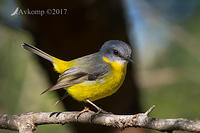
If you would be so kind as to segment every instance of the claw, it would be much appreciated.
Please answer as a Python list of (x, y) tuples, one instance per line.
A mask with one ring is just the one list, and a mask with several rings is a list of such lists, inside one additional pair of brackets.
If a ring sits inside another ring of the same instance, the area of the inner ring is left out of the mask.
[(102, 114), (100, 113), (107, 114), (113, 114), (110, 112), (108, 112), (100, 108), (95, 114)]
[(92, 112), (89, 108), (85, 107), (82, 111), (80, 111), (76, 117), (76, 119), (77, 121), (80, 116), (82, 114), (86, 112)]
[(91, 123), (93, 121), (96, 116), (103, 114), (112, 114), (112, 112), (108, 112), (100, 108), (99, 107), (98, 111), (91, 116)]

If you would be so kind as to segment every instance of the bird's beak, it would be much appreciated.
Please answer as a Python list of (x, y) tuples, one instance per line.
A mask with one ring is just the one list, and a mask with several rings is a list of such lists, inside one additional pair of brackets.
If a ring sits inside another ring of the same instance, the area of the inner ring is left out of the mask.
[(127, 60), (132, 63), (134, 62), (132, 58), (130, 57), (128, 57)]

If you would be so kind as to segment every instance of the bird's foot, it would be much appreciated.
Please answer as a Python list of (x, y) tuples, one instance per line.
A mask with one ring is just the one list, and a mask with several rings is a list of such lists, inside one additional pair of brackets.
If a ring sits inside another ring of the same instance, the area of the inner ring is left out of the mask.
[(76, 117), (77, 121), (80, 116), (82, 114), (86, 112), (93, 112), (87, 107), (86, 107), (81, 111), (80, 111)]
[(112, 112), (108, 112), (100, 108), (99, 108), (97, 112), (94, 113), (91, 117), (91, 121), (93, 121), (96, 116), (106, 114), (114, 114)]
[(108, 114), (112, 112), (108, 112), (100, 108), (99, 108), (97, 112), (95, 114), (97, 115), (102, 113), (103, 114)]

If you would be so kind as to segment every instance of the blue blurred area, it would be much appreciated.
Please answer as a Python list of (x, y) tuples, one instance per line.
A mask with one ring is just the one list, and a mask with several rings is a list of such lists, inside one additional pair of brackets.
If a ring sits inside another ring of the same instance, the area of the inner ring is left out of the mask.
[(191, 19), (188, 17), (190, 17), (195, 14), (196, 10), (198, 7), (198, 1), (196, 0), (189, 0), (191, 1), (185, 0), (168, 0), (164, 2), (163, 1), (153, 0), (147, 0), (149, 1), (144, 1), (146, 2), (150, 5), (155, 9), (159, 11), (162, 15), (164, 17), (169, 21), (178, 22), (182, 22), (186, 20), (184, 19)]
[(169, 35), (171, 33), (170, 31), (172, 27), (172, 25), (179, 24), (183, 24), (188, 21), (189, 21), (192, 16), (194, 16), (197, 11), (197, 10), (199, 3), (197, 0), (190, 0), (192, 1), (184, 0), (183, 1), (175, 0), (162, 1), (156, 0), (126, 0), (125, 3), (125, 7), (127, 15), (127, 20), (129, 25), (128, 29), (130, 34), (129, 39), (135, 44), (139, 51), (139, 57), (140, 57), (142, 61), (140, 62), (147, 62), (152, 58), (154, 57), (151, 56), (155, 56), (154, 52), (160, 51), (164, 48), (169, 44), (171, 39)]
[(14, 11), (19, 5), (17, 5), (16, 0), (1, 0), (2, 5), (3, 5), (0, 9), (0, 17), (1, 23), (4, 23), (6, 25), (11, 26), (9, 27), (15, 28), (19, 30), (23, 29), (22, 22), (22, 16), (18, 15), (11, 16), (11, 15)]

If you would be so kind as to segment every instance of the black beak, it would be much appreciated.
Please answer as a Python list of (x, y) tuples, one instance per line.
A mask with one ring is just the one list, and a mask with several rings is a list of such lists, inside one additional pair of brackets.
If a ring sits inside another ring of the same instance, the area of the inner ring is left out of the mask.
[(130, 57), (128, 57), (127, 60), (132, 63), (134, 62), (132, 58)]

